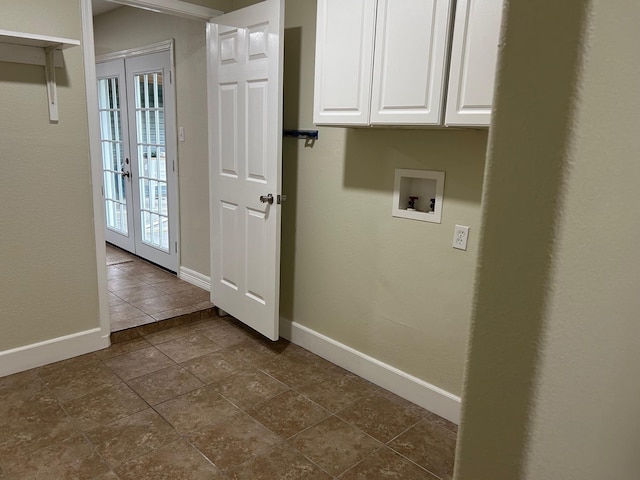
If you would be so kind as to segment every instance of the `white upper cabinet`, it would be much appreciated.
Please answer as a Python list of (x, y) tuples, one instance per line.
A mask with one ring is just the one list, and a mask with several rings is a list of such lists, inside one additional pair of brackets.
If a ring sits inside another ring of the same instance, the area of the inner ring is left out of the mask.
[(490, 124), (495, 75), (503, 0), (458, 0), (455, 18), (445, 124), (453, 126), (486, 126)]
[[(370, 125), (425, 126), (436, 125), (489, 126), (503, 0), (457, 0), (455, 21), (451, 21), (453, 0), (318, 0), (314, 108), (314, 123), (321, 125), (366, 126)], [(452, 35), (453, 40), (449, 65), (449, 40)], [(447, 72), (449, 80), (447, 93)]]
[(371, 78), (373, 59), (376, 6), (376, 0), (318, 0), (314, 109), (314, 120), (315, 124), (368, 125), (369, 121)]
[(441, 125), (446, 69), (447, 43), (449, 32), (451, 0), (378, 0), (374, 57), (372, 96), (370, 125)]

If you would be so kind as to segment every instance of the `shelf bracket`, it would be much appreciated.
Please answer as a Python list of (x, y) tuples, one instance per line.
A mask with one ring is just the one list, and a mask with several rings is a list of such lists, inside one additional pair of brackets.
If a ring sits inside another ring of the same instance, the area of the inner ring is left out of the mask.
[(57, 46), (50, 46), (45, 49), (45, 75), (47, 86), (47, 91), (49, 114), (49, 118), (51, 122), (58, 122), (59, 120), (56, 79), (55, 68), (55, 54)]
[(47, 92), (49, 115), (50, 121), (56, 124), (59, 120), (57, 90), (55, 68), (64, 66), (61, 50), (80, 45), (80, 40), (21, 32), (10, 31), (0, 29), (0, 62), (9, 62), (44, 66)]

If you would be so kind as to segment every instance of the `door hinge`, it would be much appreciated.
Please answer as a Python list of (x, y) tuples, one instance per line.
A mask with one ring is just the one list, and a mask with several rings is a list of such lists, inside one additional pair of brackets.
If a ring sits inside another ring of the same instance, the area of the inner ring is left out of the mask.
[(169, 76), (170, 84), (172, 84), (172, 70), (169, 70)]
[(104, 198), (104, 185), (102, 185), (101, 188), (102, 195)]
[(173, 165), (173, 172), (174, 172), (176, 171), (175, 166), (175, 161), (174, 159), (172, 163)]
[(178, 248), (177, 241), (175, 241), (175, 253), (179, 252), (178, 251)]

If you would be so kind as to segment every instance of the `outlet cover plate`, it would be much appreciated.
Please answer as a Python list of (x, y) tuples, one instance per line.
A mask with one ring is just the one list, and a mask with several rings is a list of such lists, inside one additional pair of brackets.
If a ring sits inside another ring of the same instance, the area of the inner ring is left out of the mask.
[(469, 226), (456, 225), (454, 231), (454, 235), (452, 244), (453, 248), (462, 250), (466, 251), (467, 247), (469, 231)]

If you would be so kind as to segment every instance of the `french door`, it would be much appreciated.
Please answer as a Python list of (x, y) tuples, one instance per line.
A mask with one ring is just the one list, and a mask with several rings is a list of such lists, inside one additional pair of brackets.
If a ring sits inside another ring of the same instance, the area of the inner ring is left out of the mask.
[(175, 95), (172, 76), (170, 50), (113, 60), (97, 64), (98, 90), (103, 166), (103, 179), (105, 210), (105, 236), (107, 241), (175, 272), (178, 268), (178, 200), (176, 166), (177, 155), (175, 117)]

